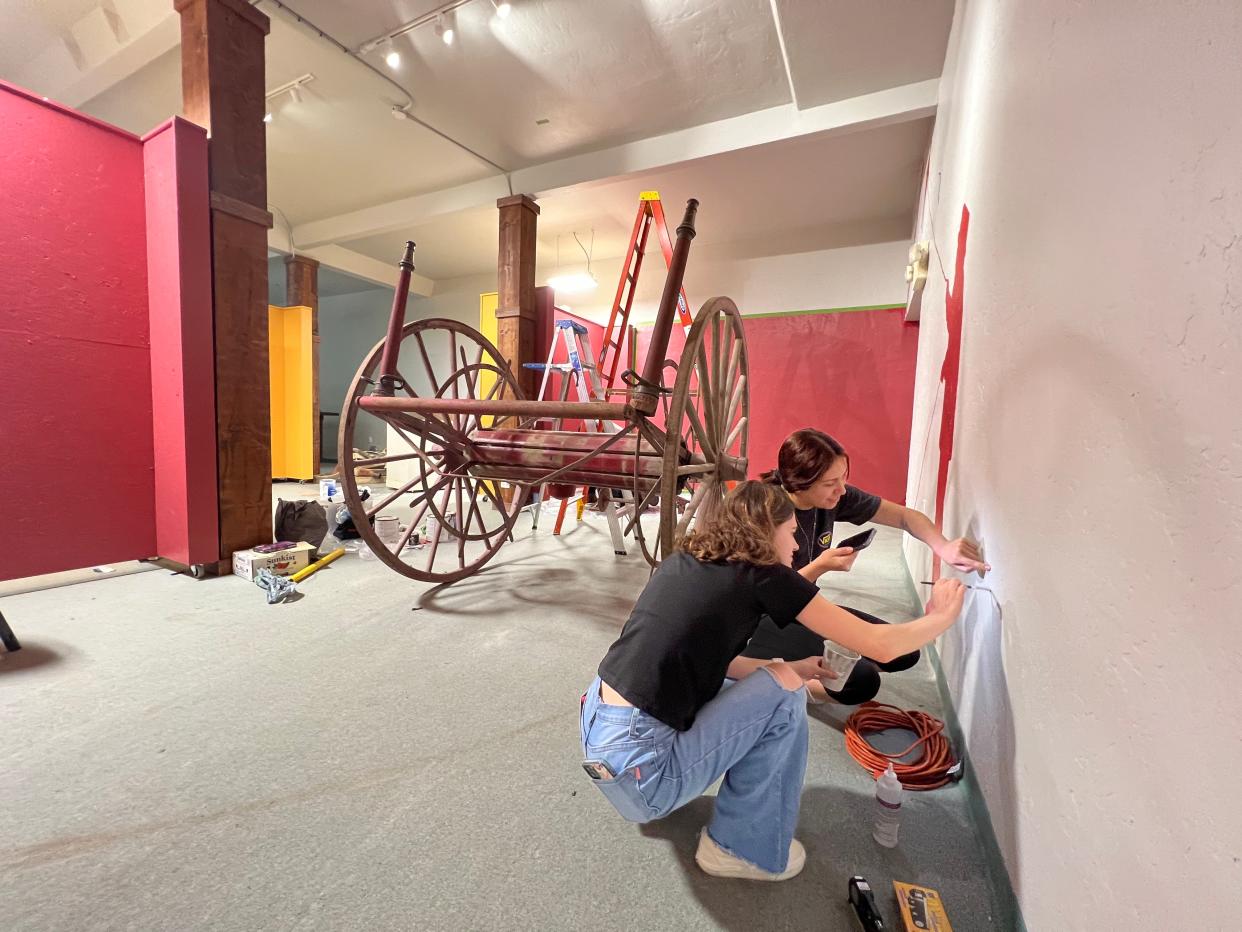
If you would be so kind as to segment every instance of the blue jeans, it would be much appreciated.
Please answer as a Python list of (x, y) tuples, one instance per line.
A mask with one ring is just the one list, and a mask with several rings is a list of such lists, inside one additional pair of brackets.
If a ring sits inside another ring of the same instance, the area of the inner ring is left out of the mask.
[(606, 762), (616, 778), (593, 781), (626, 820), (641, 823), (659, 819), (703, 794), (723, 774), (725, 778), (716, 798), (714, 815), (707, 829), (711, 839), (728, 852), (772, 873), (785, 870), (797, 822), (807, 757), (807, 723), (805, 689), (785, 690), (768, 670), (760, 669), (736, 683), (729, 684), (699, 711), (690, 730), (681, 733), (637, 708), (605, 704), (599, 696), (600, 678), (593, 679), (581, 708), (581, 733), (585, 758)]

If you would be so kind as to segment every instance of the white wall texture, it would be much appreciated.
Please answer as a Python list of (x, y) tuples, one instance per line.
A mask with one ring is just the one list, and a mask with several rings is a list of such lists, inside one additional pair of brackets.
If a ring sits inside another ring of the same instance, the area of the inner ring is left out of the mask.
[[(976, 592), (963, 619), (940, 643), (945, 672), (1017, 896), (1031, 930), (1181, 929), (1201, 923), (1234, 926), (1242, 880), (1242, 741), (1238, 739), (1242, 525), (1242, 314), (1242, 5), (1232, 0), (1172, 6), (1150, 0), (1120, 6), (1065, 0), (960, 0), (946, 64), (930, 167), (925, 230), (937, 243), (923, 305), (908, 500), (929, 513), (934, 503), (941, 394), (938, 383), (946, 341), (944, 275), (952, 276), (962, 204), (971, 209), (957, 428), (944, 523), (949, 534), (971, 533), (984, 544), (998, 605)], [(906, 551), (915, 580), (929, 578), (925, 551)]]

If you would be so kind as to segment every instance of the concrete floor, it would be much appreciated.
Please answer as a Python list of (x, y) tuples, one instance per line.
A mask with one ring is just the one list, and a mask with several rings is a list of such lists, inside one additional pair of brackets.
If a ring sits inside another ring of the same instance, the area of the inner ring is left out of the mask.
[[(809, 853), (805, 873), (786, 884), (764, 885), (708, 878), (692, 862), (696, 834), (711, 812), (709, 797), (644, 828), (621, 821), (579, 770), (577, 700), (648, 575), (641, 557), (614, 558), (602, 520), (590, 519), (560, 538), (521, 531), (482, 574), (439, 592), (351, 555), (305, 582), (296, 603), (268, 606), (260, 589), (236, 577), (199, 581), (160, 570), (4, 598), (0, 604), (26, 649), (0, 659), (0, 712), (6, 752), (0, 762), (0, 926), (7, 930), (582, 929), (852, 929), (845, 900), (847, 877), (859, 872), (872, 881), (890, 928), (900, 928), (891, 880), (921, 882), (941, 891), (956, 930), (1001, 929), (962, 785), (907, 797), (900, 847), (889, 852), (872, 842), (873, 783), (845, 752), (839, 728), (846, 712), (815, 710), (800, 833)], [(910, 617), (909, 591), (896, 533), (882, 529), (875, 545), (860, 558), (839, 600), (896, 620)], [(941, 713), (929, 664), (887, 678), (881, 700)]]

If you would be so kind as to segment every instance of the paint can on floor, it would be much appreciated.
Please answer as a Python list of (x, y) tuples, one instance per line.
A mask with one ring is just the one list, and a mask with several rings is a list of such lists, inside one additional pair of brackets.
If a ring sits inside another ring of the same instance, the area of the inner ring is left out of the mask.
[(399, 520), (395, 515), (380, 516), (375, 518), (374, 525), (377, 535), (381, 541), (391, 549), (395, 549), (401, 539), (401, 530)]

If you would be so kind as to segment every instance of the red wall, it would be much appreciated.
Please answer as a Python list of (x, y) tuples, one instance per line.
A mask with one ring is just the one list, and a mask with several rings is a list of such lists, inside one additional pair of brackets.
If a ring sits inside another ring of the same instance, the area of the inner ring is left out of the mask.
[[(0, 373), (0, 478), (9, 543), (0, 557), (0, 580), (157, 555), (155, 433), (153, 418), (147, 222), (143, 142), (135, 136), (0, 83), (0, 124), (5, 130), (0, 153)], [(203, 268), (210, 252), (183, 258), (165, 245), (161, 262)], [(176, 183), (166, 192), (172, 201), (150, 205), (154, 217), (177, 209)], [(203, 433), (201, 412), (179, 418), (194, 437)], [(204, 156), (201, 188), (192, 191), (206, 206), (206, 169)], [(211, 341), (189, 352), (211, 359)], [(214, 490), (214, 441), (210, 483)], [(210, 328), (210, 295), (207, 291), (207, 323)], [(206, 414), (214, 432), (214, 408)], [(193, 555), (201, 557), (202, 538)]]
[[(903, 322), (904, 307), (866, 311), (794, 313), (782, 316), (744, 316), (750, 375), (749, 461), (751, 478), (775, 466), (780, 443), (797, 428), (816, 427), (841, 440), (851, 456), (851, 483), (890, 500), (904, 504), (918, 335), (917, 325)], [(685, 339), (681, 326), (673, 326), (667, 357), (679, 360)], [(641, 369), (650, 341), (649, 325), (639, 330), (637, 368)]]
[(905, 501), (918, 331), (917, 324), (903, 322), (904, 308), (745, 318), (750, 373), (751, 417), (749, 436), (750, 473), (752, 477), (774, 467), (780, 443), (791, 431), (813, 426), (837, 438), (851, 455), (851, 483), (900, 504)]
[(208, 175), (206, 134), (202, 127), (174, 118), (143, 138), (147, 237), (148, 315), (151, 350), (151, 383), (157, 555), (185, 564), (211, 562), (218, 554), (217, 439), (215, 425), (215, 375)]

